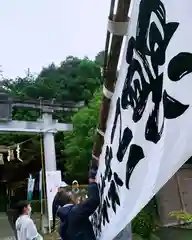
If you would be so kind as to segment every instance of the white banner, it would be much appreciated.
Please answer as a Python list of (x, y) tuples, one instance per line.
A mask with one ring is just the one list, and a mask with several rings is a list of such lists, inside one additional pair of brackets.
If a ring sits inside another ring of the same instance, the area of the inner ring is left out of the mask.
[(46, 171), (46, 183), (47, 197), (48, 207), (48, 211), (49, 221), (53, 219), (52, 216), (52, 206), (53, 200), (57, 192), (57, 191), (61, 184), (61, 171)]
[(129, 24), (127, 40), (125, 46), (123, 59), (114, 95), (112, 99), (105, 137), (105, 141), (100, 159), (100, 165), (98, 175), (98, 180), (100, 185), (102, 206), (95, 212), (93, 220), (97, 235), (101, 240), (112, 239), (129, 223), (158, 191), (171, 177), (192, 155), (191, 141), (192, 137), (192, 74), (192, 35), (190, 29), (192, 17), (191, 13), (192, 1), (188, 0), (183, 1), (179, 0), (135, 0)]
[(33, 179), (31, 174), (30, 173), (28, 180), (28, 186), (27, 197), (28, 201), (31, 201), (32, 199), (34, 188), (35, 183), (35, 179)]
[(42, 179), (42, 168), (39, 173), (39, 188), (40, 200), (42, 200), (43, 192)]
[(29, 178), (28, 181), (28, 192), (33, 192), (34, 188), (35, 179)]

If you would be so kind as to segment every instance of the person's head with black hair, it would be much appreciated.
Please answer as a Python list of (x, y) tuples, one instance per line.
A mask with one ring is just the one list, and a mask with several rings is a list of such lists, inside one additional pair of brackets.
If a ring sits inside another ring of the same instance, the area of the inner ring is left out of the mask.
[(60, 206), (64, 206), (64, 205), (68, 204), (72, 203), (70, 204), (75, 204), (75, 199), (72, 197), (74, 196), (64, 190), (63, 188), (62, 191), (59, 192), (59, 196), (58, 198), (59, 204)]
[(32, 208), (31, 210), (31, 206), (29, 202), (27, 201), (20, 201), (17, 205), (17, 210), (19, 215), (30, 215)]

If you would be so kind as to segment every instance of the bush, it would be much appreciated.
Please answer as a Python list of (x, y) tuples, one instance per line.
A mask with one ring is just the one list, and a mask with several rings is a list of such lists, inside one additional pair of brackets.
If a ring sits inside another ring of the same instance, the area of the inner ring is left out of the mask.
[(169, 215), (172, 217), (175, 217), (178, 221), (182, 222), (189, 223), (192, 221), (192, 214), (182, 211), (173, 211), (175, 212), (171, 212)]
[[(30, 201), (30, 203), (32, 208), (32, 212), (35, 213), (40, 213), (41, 211), (41, 201), (39, 200), (34, 200)], [(43, 213), (45, 209), (46, 204), (45, 206), (46, 203), (46, 200), (43, 200)]]
[(154, 200), (152, 200), (135, 218), (132, 222), (133, 233), (135, 233), (145, 238), (149, 239), (149, 238), (153, 232), (154, 233), (157, 227), (156, 222), (156, 216), (157, 218), (156, 209), (156, 205)]

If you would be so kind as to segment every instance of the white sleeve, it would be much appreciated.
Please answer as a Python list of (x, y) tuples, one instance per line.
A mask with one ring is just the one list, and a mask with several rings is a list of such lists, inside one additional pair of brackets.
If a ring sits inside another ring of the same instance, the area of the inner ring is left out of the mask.
[(37, 229), (33, 221), (33, 220), (30, 219), (30, 220), (27, 225), (26, 232), (26, 234), (27, 240), (33, 240), (37, 239), (39, 234), (38, 235)]

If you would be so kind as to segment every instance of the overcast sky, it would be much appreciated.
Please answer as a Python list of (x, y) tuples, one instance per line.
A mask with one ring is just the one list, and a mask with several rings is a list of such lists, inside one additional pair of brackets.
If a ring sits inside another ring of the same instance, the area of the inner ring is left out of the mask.
[(10, 77), (23, 76), (28, 68), (33, 72), (38, 73), (41, 69), (42, 66), (46, 66), (52, 62), (59, 64), (66, 56), (71, 55), (79, 57), (87, 56), (93, 59), (96, 54), (101, 50), (104, 49), (106, 34), (107, 19), (109, 11), (110, 0), (0, 0), (0, 63), (5, 77)]

